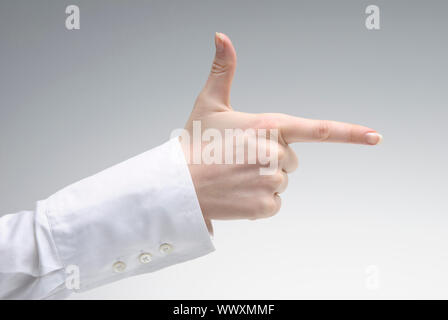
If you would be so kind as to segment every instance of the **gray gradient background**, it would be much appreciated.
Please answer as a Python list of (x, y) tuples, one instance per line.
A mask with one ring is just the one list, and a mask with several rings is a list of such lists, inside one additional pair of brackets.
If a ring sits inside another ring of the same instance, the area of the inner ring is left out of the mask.
[[(250, 222), (215, 222), (215, 252), (205, 257), (153, 273), (114, 283), (73, 297), (78, 298), (140, 298), (145, 299), (192, 298), (448, 298), (448, 262), (447, 139), (448, 3), (444, 1), (315, 1), (34, 1), (0, 0), (0, 212), (6, 213), (33, 208), (35, 201), (47, 197), (62, 187), (160, 144), (168, 139), (172, 129), (182, 127), (207, 76), (213, 55), (214, 31), (225, 32), (233, 40), (239, 59), (232, 95), (234, 109), (250, 112), (282, 112), (305, 117), (329, 119), (359, 123), (375, 128), (385, 136), (384, 143), (377, 147), (319, 144), (298, 144), (293, 146), (299, 155), (300, 169), (290, 177), (290, 186), (283, 196), (283, 206), (280, 214), (269, 220)], [(364, 27), (365, 9), (370, 4), (381, 6), (381, 31), (369, 31)], [(65, 6), (76, 3), (81, 8), (81, 31), (65, 30)], [(366, 267), (376, 265), (380, 271), (380, 287), (375, 291), (366, 289)]]

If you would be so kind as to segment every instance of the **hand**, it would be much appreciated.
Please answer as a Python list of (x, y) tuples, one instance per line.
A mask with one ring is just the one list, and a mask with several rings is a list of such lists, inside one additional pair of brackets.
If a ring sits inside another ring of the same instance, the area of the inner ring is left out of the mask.
[[(258, 157), (256, 163), (232, 164), (206, 163), (192, 164), (191, 157), (194, 148), (191, 139), (181, 139), (181, 143), (188, 162), (193, 181), (204, 217), (211, 231), (210, 219), (254, 219), (270, 217), (279, 211), (281, 204), (280, 193), (286, 189), (288, 182), (287, 173), (294, 171), (298, 164), (297, 157), (288, 144), (296, 142), (334, 142), (373, 145), (380, 143), (382, 136), (371, 129), (363, 126), (326, 120), (312, 120), (274, 113), (270, 114), (248, 114), (234, 111), (230, 104), (230, 89), (236, 66), (236, 52), (229, 38), (218, 32), (215, 36), (216, 53), (209, 77), (204, 88), (197, 98), (193, 110), (185, 128), (192, 137), (194, 124), (200, 122), (202, 132), (213, 127), (225, 137), (224, 129), (278, 129), (278, 141), (272, 141), (270, 135), (265, 136), (268, 141), (256, 141), (258, 147), (271, 155), (276, 153), (277, 159), (270, 158), (269, 163), (262, 163)], [(233, 150), (234, 155), (241, 149), (247, 157), (249, 145), (255, 137), (246, 136), (242, 141), (234, 143)], [(260, 175), (260, 168), (269, 167), (274, 160), (278, 161), (271, 174)]]

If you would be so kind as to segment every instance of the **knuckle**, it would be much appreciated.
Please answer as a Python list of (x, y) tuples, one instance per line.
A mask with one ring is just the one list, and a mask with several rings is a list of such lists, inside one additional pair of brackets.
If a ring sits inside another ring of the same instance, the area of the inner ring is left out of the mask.
[(299, 165), (299, 160), (297, 156), (297, 155), (294, 154), (294, 156), (291, 162), (291, 167), (290, 172), (292, 172), (298, 169)]
[(279, 162), (284, 161), (286, 157), (286, 152), (284, 148), (279, 146), (278, 145), (277, 152), (277, 158)]
[(262, 199), (262, 209), (261, 213), (262, 217), (268, 217), (274, 215), (277, 210), (277, 204), (274, 198), (272, 197), (267, 197)]
[(261, 185), (265, 188), (266, 188), (270, 191), (274, 190), (283, 183), (284, 179), (283, 175), (279, 172), (274, 172), (276, 173), (260, 176), (261, 180)]
[(220, 75), (224, 73), (228, 70), (229, 66), (230, 65), (221, 62), (215, 59), (212, 64), (211, 70), (211, 74), (218, 75)]
[(281, 163), (282, 167), (283, 167), (285, 172), (290, 173), (296, 170), (298, 167), (299, 162), (298, 157), (294, 150), (289, 146), (286, 146), (285, 150), (286, 156), (286, 157)]
[(270, 217), (274, 215), (279, 211), (281, 203), (280, 198), (281, 197), (277, 197), (279, 201), (277, 201), (276, 197), (272, 197), (272, 195), (268, 195), (270, 196), (265, 196), (258, 199), (258, 205), (254, 206), (254, 210), (252, 210), (249, 216), (249, 220), (254, 220), (266, 218)]
[(284, 175), (280, 172), (276, 172), (278, 173), (273, 174), (271, 180), (272, 178), (272, 184), (276, 187), (280, 186), (281, 185), (285, 182), (285, 175)]
[(317, 140), (322, 141), (327, 141), (330, 135), (330, 125), (328, 120), (318, 120), (317, 124), (315, 127), (314, 132), (314, 136)]

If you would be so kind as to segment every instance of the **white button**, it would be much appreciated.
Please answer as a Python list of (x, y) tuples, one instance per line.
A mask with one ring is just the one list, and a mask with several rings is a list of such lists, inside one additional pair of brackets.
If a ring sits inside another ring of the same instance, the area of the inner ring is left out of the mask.
[(117, 262), (113, 264), (113, 270), (117, 273), (121, 273), (125, 271), (126, 269), (126, 265), (125, 263), (121, 261), (117, 261)]
[(149, 253), (143, 253), (139, 255), (139, 260), (142, 264), (146, 264), (149, 263), (152, 259), (152, 255)]
[(172, 250), (172, 246), (170, 244), (166, 243), (165, 243), (161, 245), (160, 245), (159, 249), (161, 253), (167, 254), (171, 252)]

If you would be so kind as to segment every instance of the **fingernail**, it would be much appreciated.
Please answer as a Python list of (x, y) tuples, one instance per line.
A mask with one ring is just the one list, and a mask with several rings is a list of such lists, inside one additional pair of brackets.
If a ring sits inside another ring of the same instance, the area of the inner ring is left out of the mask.
[(215, 32), (215, 41), (216, 51), (218, 52), (222, 52), (224, 49), (224, 38), (222, 33)]
[(367, 133), (366, 136), (366, 142), (371, 145), (377, 145), (381, 143), (383, 139), (382, 135), (377, 133)]

